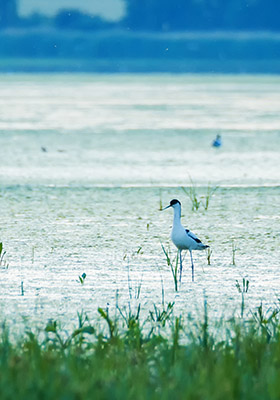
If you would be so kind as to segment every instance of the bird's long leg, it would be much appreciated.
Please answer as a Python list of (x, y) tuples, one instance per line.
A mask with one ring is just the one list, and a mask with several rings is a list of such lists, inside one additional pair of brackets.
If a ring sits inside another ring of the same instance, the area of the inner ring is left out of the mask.
[(189, 253), (190, 252), (191, 263), (192, 271), (192, 280), (194, 283), (194, 266), (193, 261), (192, 252), (190, 249)]
[(179, 250), (180, 265), (180, 282), (181, 284), (182, 270), (182, 266), (183, 268), (182, 263), (182, 252), (183, 251)]

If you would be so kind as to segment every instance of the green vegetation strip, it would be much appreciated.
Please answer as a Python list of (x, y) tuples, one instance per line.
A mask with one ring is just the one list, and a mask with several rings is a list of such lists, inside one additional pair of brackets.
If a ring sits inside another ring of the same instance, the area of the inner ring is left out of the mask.
[(169, 303), (167, 307), (155, 307), (144, 322), (140, 320), (140, 304), (134, 314), (130, 311), (118, 309), (117, 317), (111, 318), (108, 310), (99, 309), (100, 318), (105, 323), (102, 328), (92, 325), (87, 317), (80, 313), (78, 327), (69, 335), (60, 329), (57, 321), (49, 321), (44, 329), (35, 334), (29, 331), (22, 337), (13, 341), (7, 327), (2, 326), (0, 345), (0, 400), (13, 399), (141, 399), (255, 399), (280, 399), (280, 327), (277, 310), (272, 311), (265, 317), (261, 305), (250, 321), (240, 318), (227, 321), (222, 340), (217, 326), (215, 337), (211, 333), (211, 322), (208, 317), (206, 303), (204, 316), (195, 323), (173, 315), (173, 304)]

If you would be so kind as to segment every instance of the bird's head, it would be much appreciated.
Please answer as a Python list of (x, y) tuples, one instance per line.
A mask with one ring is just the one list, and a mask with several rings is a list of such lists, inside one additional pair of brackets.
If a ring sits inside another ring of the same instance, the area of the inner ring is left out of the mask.
[(170, 207), (174, 208), (172, 209), (181, 208), (181, 204), (179, 200), (175, 199), (171, 200), (169, 205), (162, 209), (164, 210)]

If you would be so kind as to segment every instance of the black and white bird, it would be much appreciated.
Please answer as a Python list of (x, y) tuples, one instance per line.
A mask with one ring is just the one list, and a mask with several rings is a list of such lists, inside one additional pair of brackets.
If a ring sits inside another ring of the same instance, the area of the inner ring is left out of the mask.
[(204, 245), (201, 240), (197, 238), (195, 234), (194, 234), (189, 230), (184, 228), (181, 223), (181, 204), (179, 200), (173, 198), (168, 206), (163, 209), (164, 210), (170, 207), (172, 207), (174, 211), (173, 225), (172, 229), (171, 236), (172, 241), (179, 251), (180, 263), (180, 281), (181, 283), (182, 271), (182, 250), (189, 250), (190, 254), (192, 271), (192, 281), (194, 281), (194, 267), (192, 255), (192, 250), (203, 250), (209, 247), (208, 245)]

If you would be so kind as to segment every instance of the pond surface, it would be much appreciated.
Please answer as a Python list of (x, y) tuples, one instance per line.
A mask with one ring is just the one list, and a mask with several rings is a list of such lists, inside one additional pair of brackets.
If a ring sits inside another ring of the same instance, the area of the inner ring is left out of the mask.
[[(217, 317), (240, 313), (241, 296), (236, 287), (236, 280), (242, 285), (242, 278), (249, 279), (249, 289), (246, 295), (246, 314), (250, 315), (262, 301), (265, 308), (277, 306), (280, 293), (280, 241), (279, 237), (280, 175), (280, 77), (274, 76), (108, 75), (1, 75), (0, 80), (0, 206), (1, 214), (0, 239), (6, 252), (0, 271), (0, 316), (16, 326), (44, 322), (49, 318), (59, 319), (66, 326), (76, 321), (77, 312), (83, 310), (95, 319), (98, 306), (115, 309), (116, 297), (122, 307), (134, 306), (140, 300), (144, 315), (156, 304), (160, 306), (164, 292), (164, 302), (175, 301), (175, 312), (184, 314), (200, 312), (206, 295), (210, 312)], [(178, 198), (182, 204), (184, 225), (196, 233), (201, 240), (211, 246), (211, 265), (208, 265), (206, 252), (194, 252), (195, 280), (192, 284), (189, 254), (185, 255), (182, 285), (176, 294), (171, 271), (166, 262), (161, 243), (171, 251), (174, 260), (176, 251), (169, 238), (172, 222), (172, 210), (158, 212), (161, 205), (167, 205), (172, 198)], [(194, 187), (202, 204), (197, 211), (192, 211), (192, 203), (182, 188)], [(208, 188), (216, 188), (207, 210), (203, 209)], [(210, 145), (217, 134), (221, 134), (223, 143), (219, 149)], [(82, 285), (79, 278), (84, 272), (86, 277)], [(236, 249), (234, 266), (232, 248)]]

